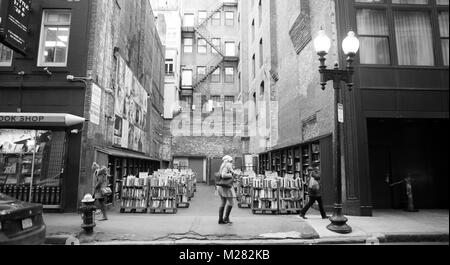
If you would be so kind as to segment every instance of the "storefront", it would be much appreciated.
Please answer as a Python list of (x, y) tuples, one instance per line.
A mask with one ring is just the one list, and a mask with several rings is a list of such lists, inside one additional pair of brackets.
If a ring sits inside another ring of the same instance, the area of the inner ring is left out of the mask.
[(120, 202), (122, 191), (122, 183), (123, 179), (129, 176), (139, 176), (139, 173), (147, 173), (151, 174), (161, 168), (161, 161), (144, 155), (139, 153), (128, 150), (116, 148), (96, 148), (95, 161), (100, 165), (108, 165), (110, 174), (109, 181), (109, 185), (113, 191), (113, 195), (108, 198), (108, 204), (115, 205)]
[(279, 176), (284, 178), (288, 175), (290, 175), (295, 179), (302, 179), (306, 189), (306, 181), (308, 177), (308, 169), (311, 167), (321, 171), (321, 176), (324, 196), (323, 197), (324, 207), (328, 210), (332, 209), (334, 200), (333, 193), (334, 195), (333, 164), (333, 159), (332, 152), (333, 148), (332, 141), (332, 135), (326, 135), (321, 137), (315, 138), (300, 144), (292, 145), (285, 147), (277, 147), (270, 151), (259, 155), (259, 174), (265, 174), (265, 172), (276, 172)]
[(67, 188), (67, 167), (69, 134), (77, 133), (86, 119), (68, 114), (19, 113), (0, 113), (0, 192), (23, 201), (43, 204), (45, 209), (51, 209), (60, 210), (64, 209)]

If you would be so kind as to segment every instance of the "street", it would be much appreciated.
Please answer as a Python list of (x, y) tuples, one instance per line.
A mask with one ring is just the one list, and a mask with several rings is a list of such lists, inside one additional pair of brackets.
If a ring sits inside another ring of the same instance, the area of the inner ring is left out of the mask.
[(308, 220), (303, 220), (297, 215), (253, 215), (250, 209), (233, 208), (231, 216), (234, 225), (217, 225), (217, 216), (219, 199), (214, 195), (214, 187), (200, 184), (194, 197), (188, 209), (179, 209), (177, 215), (127, 214), (120, 214), (117, 208), (109, 214), (109, 220), (102, 222), (97, 220), (94, 234), (90, 236), (85, 235), (80, 227), (82, 221), (80, 216), (75, 214), (46, 214), (44, 218), (47, 225), (47, 237), (54, 237), (60, 235), (66, 235), (78, 238), (81, 244), (102, 245), (181, 245), (185, 244), (204, 245), (228, 244), (237, 245), (265, 245), (269, 244), (292, 245), (333, 244), (364, 244), (380, 240), (382, 244), (390, 244), (401, 239), (401, 244), (406, 244), (409, 236), (411, 243), (417, 244), (421, 241), (440, 241), (434, 244), (448, 243), (448, 211), (423, 211), (416, 213), (408, 213), (401, 211), (388, 211), (376, 213), (374, 217), (349, 217), (349, 223), (353, 228), (353, 233), (346, 235), (336, 234), (325, 228), (330, 221), (322, 220), (319, 213), (312, 209)]

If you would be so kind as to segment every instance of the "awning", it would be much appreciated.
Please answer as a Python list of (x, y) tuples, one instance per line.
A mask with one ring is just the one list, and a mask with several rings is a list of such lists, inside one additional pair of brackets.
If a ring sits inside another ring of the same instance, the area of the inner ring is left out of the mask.
[(69, 127), (80, 124), (86, 121), (86, 119), (81, 117), (75, 116), (70, 114), (60, 113), (0, 113), (0, 127), (17, 127), (19, 126), (24, 127), (28, 126), (33, 127)]
[(155, 161), (159, 162), (159, 160), (154, 158), (150, 157), (140, 154), (134, 153), (130, 151), (123, 150), (111, 148), (97, 148), (98, 151), (102, 152), (111, 156), (123, 158), (127, 158), (144, 160)]

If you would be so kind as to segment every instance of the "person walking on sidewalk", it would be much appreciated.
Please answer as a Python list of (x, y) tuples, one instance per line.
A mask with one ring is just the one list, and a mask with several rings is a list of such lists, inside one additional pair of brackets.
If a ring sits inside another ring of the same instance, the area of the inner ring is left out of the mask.
[(319, 209), (322, 217), (322, 219), (329, 219), (324, 209), (322, 199), (321, 184), (320, 186), (321, 172), (316, 169), (310, 173), (310, 175), (308, 185), (309, 201), (307, 205), (302, 209), (300, 213), (300, 217), (304, 219), (308, 218), (305, 216), (308, 211), (314, 204), (317, 201), (319, 205)]
[[(232, 224), (230, 218), (230, 214), (233, 208), (234, 204), (234, 198), (237, 198), (236, 193), (233, 187), (216, 186), (217, 192), (221, 199), (221, 204), (219, 210), (219, 224)], [(223, 162), (220, 168), (219, 173), (223, 179), (234, 179), (233, 158), (227, 155), (223, 158)]]
[(95, 192), (94, 194), (97, 201), (103, 217), (103, 218), (99, 220), (102, 221), (108, 220), (107, 215), (106, 204), (107, 196), (104, 191), (108, 186), (108, 169), (105, 167), (103, 167), (97, 171), (95, 175), (96, 175), (96, 179)]

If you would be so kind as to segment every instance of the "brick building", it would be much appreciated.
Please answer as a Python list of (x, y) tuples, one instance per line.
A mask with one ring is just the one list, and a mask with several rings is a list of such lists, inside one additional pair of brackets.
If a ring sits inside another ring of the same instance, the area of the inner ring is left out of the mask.
[[(400, 208), (404, 203), (404, 186), (389, 188), (389, 184), (397, 182), (408, 176), (412, 176), (417, 206), (424, 208), (448, 208), (448, 193), (439, 187), (448, 186), (448, 167), (444, 161), (448, 158), (448, 142), (443, 135), (448, 129), (448, 1), (398, 1), (394, 0), (380, 1), (286, 1), (256, 0), (242, 3), (243, 10), (247, 10), (246, 21), (242, 21), (241, 26), (248, 29), (240, 46), (247, 45), (248, 55), (243, 55), (248, 61), (250, 80), (243, 87), (248, 89), (248, 97), (256, 103), (256, 109), (248, 112), (249, 127), (259, 133), (251, 134), (250, 143), (251, 152), (259, 154), (260, 171), (270, 170), (277, 171), (280, 175), (293, 174), (301, 177), (308, 166), (320, 168), (323, 174), (324, 201), (328, 209), (332, 208), (334, 200), (333, 161), (332, 136), (334, 132), (333, 90), (330, 82), (324, 92), (320, 89), (318, 68), (319, 62), (312, 42), (321, 26), (332, 40), (331, 52), (326, 56), (329, 67), (336, 61), (345, 66), (345, 57), (340, 46), (350, 28), (356, 29), (361, 42), (361, 49), (356, 62), (356, 87), (352, 92), (344, 91), (344, 111), (345, 115), (343, 179), (344, 209), (347, 214), (362, 215), (372, 215), (372, 208)], [(432, 198), (427, 199), (427, 190), (434, 190)]]
[[(29, 33), (26, 39), (28, 48), (26, 57), (1, 46), (0, 81), (0, 117), (22, 117), (33, 120), (33, 117), (41, 117), (45, 124), (37, 122), (23, 123), (0, 122), (0, 140), (2, 147), (0, 154), (0, 185), (7, 185), (16, 197), (23, 196), (29, 183), (33, 183), (32, 201), (44, 203), (45, 208), (74, 212), (84, 194), (93, 192), (92, 166), (94, 162), (109, 167), (111, 175), (110, 183), (115, 193), (109, 201), (114, 202), (119, 196), (121, 178), (129, 174), (158, 169), (162, 163), (164, 75), (164, 48), (159, 38), (152, 9), (148, 1), (111, 1), (107, 0), (55, 1), (32, 1)], [(32, 144), (36, 146), (36, 160), (30, 160), (30, 153), (33, 148)], [(29, 163), (35, 166), (34, 176), (30, 177)], [(61, 119), (60, 123), (52, 122), (55, 116)]]
[(242, 157), (242, 150), (241, 133), (236, 116), (242, 117), (240, 108), (234, 108), (234, 104), (238, 97), (240, 80), (238, 72), (239, 54), (239, 22), (237, 1), (199, 0), (181, 2), (182, 22), (181, 75), (181, 93), (180, 97), (182, 110), (180, 114), (176, 115), (171, 122), (172, 142), (172, 149), (175, 167), (188, 167), (193, 169), (197, 174), (198, 181), (211, 183), (211, 172), (216, 172), (223, 156), (228, 155), (236, 157)]

